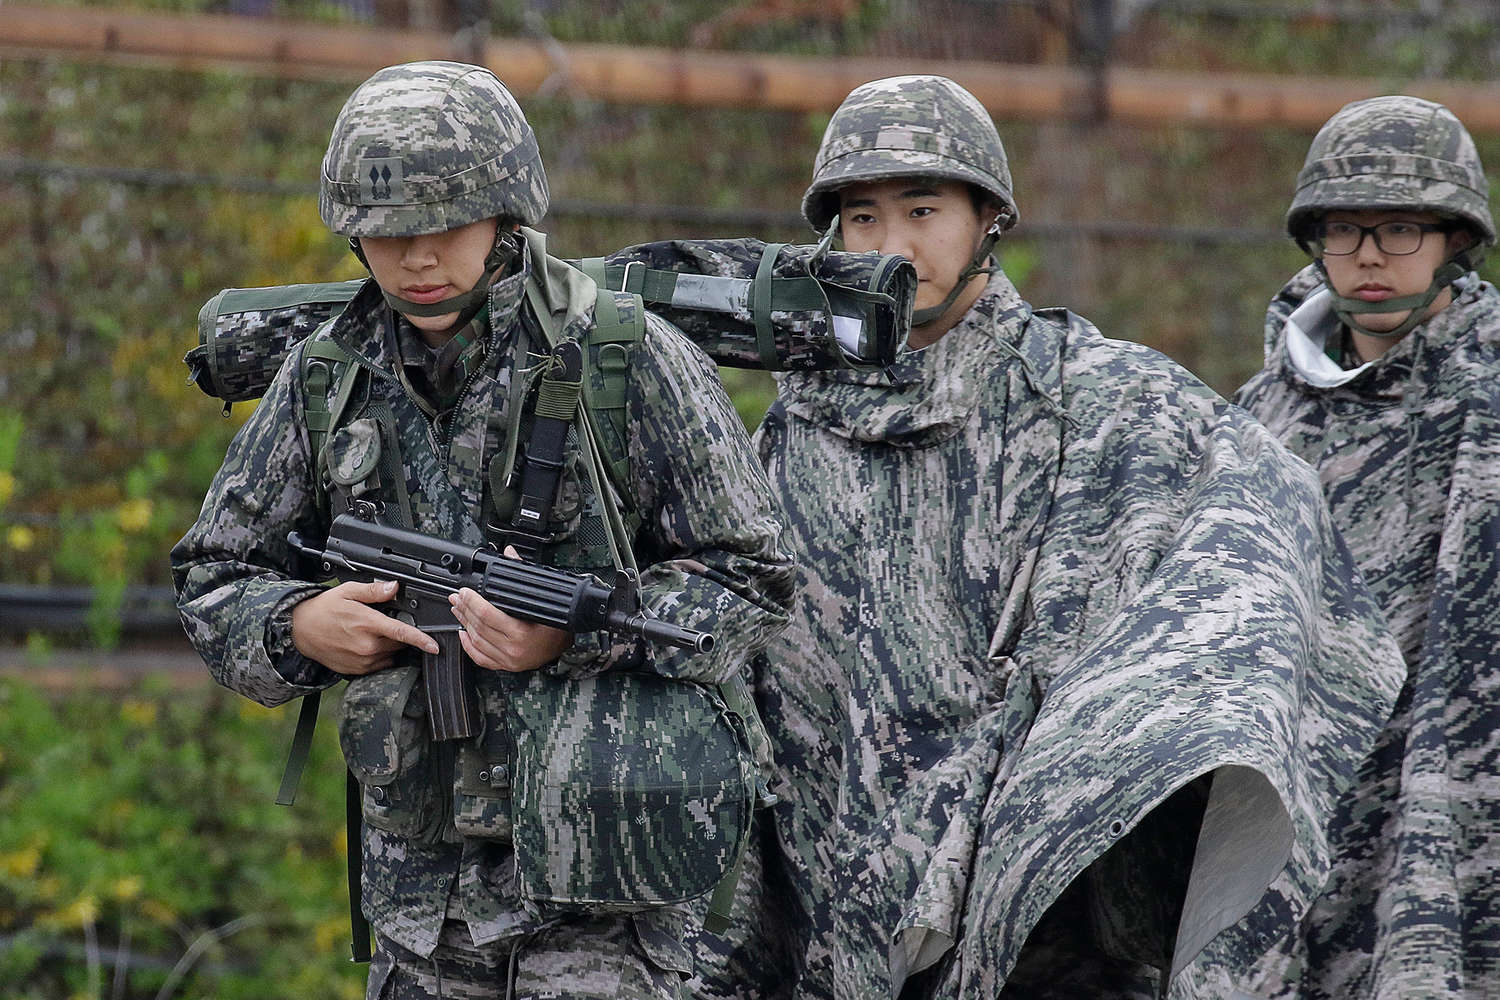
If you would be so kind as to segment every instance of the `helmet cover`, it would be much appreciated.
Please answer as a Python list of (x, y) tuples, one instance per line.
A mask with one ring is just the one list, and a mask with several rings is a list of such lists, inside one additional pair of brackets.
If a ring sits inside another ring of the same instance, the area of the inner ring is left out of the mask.
[(838, 190), (853, 184), (909, 176), (919, 176), (970, 183), (991, 195), (1006, 210), (1002, 230), (1014, 225), (1018, 217), (1006, 155), (998, 133), (986, 110), (972, 94), (946, 77), (926, 75), (887, 78), (863, 84), (848, 95), (830, 120), (815, 160), (813, 180), (802, 201), (802, 215), (818, 233), (825, 231), (839, 211)]
[(351, 237), (402, 237), (443, 232), (496, 216), (535, 226), (548, 209), (549, 191), (534, 133), (516, 101), (492, 72), (476, 65), (427, 60), (388, 67), (377, 72), (354, 91), (338, 115), (322, 165), (319, 195), (319, 213), (332, 232)]
[(1285, 219), (1287, 232), (1306, 248), (1312, 226), (1324, 213), (1333, 210), (1401, 209), (1432, 212), (1461, 220), (1476, 232), (1483, 247), (1495, 244), (1496, 233), (1488, 202), (1488, 183), (1476, 147), (1464, 126), (1450, 110), (1439, 104), (1409, 96), (1385, 96), (1350, 103), (1328, 120), (1313, 140), (1297, 180), (1296, 192)]

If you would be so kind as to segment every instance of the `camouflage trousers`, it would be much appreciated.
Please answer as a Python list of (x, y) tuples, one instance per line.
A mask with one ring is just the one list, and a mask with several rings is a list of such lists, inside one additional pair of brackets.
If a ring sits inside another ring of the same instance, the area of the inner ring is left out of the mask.
[(687, 964), (673, 957), (673, 943), (651, 940), (662, 931), (627, 914), (568, 920), (532, 934), (479, 946), (474, 945), (466, 922), (446, 919), (432, 958), (425, 958), (379, 936), (367, 983), (366, 1000), (687, 1000), (683, 986), (690, 969), (671, 967)]

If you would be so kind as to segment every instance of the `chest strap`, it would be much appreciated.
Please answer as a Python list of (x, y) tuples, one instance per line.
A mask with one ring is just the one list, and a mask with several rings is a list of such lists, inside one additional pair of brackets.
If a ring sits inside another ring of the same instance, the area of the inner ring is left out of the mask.
[(540, 382), (520, 485), (520, 495), (505, 538), (527, 559), (535, 559), (538, 551), (550, 538), (549, 521), (565, 461), (565, 441), (577, 410), (582, 387), (582, 350), (577, 340), (567, 339), (555, 344), (545, 363), (547, 367)]

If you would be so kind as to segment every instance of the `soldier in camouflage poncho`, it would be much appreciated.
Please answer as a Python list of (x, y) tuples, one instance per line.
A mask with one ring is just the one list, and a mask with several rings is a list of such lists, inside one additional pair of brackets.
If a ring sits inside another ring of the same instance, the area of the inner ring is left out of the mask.
[[(1500, 996), (1500, 704), (1500, 300), (1500, 294), (1471, 271), (1496, 236), (1478, 152), (1460, 121), (1444, 107), (1411, 97), (1383, 97), (1350, 104), (1330, 119), (1311, 144), (1287, 218), (1287, 230), (1315, 259), (1272, 300), (1265, 328), (1266, 368), (1242, 388), (1237, 398), (1292, 450), (1317, 468), (1333, 515), (1398, 640), (1407, 673), (1397, 709), (1329, 827), (1336, 859), (1325, 891), (1292, 937), (1284, 938), (1243, 986), (1255, 995), (1325, 1000)], [(1281, 903), (1273, 897), (1257, 913), (1239, 946), (1251, 950), (1275, 936)]]
[[(623, 382), (629, 457), (624, 503), (637, 517), (643, 605), (718, 638), (712, 652), (696, 654), (589, 634), (577, 636), (510, 618), (467, 589), (453, 601), (464, 649), (473, 662), (483, 726), (474, 738), (436, 743), (429, 736), (410, 646), (432, 650), (431, 639), (370, 607), (393, 593), (385, 584), (346, 583), (326, 590), (297, 578), (287, 533), (324, 536), (334, 513), (357, 501), (421, 531), (467, 545), (490, 541), (485, 525), (508, 524), (504, 431), (523, 404), (550, 326), (586, 340), (606, 299), (584, 275), (547, 256), (542, 235), (530, 229), (547, 210), (547, 187), (532, 131), (511, 97), (489, 70), (433, 61), (383, 69), (354, 92), (337, 120), (324, 165), (319, 209), (332, 231), (346, 235), (374, 275), (330, 326), (294, 350), (231, 447), (195, 524), (172, 553), (184, 625), (218, 681), (263, 704), (276, 705), (347, 679), (340, 738), (363, 792), (363, 908), (378, 936), (368, 996), (676, 998), (691, 967), (681, 904), (621, 913), (555, 909), (522, 898), (509, 807), (511, 777), (506, 740), (535, 686), (591, 688), (600, 672), (643, 671), (712, 685), (726, 680), (784, 623), (792, 572), (764, 476), (709, 362), (668, 323), (649, 316), (638, 344), (607, 344), (629, 371)], [(589, 571), (610, 569), (601, 522), (610, 499), (579, 473), (574, 438), (538, 559)], [(314, 390), (307, 351), (328, 343), (352, 361)], [(623, 721), (588, 717), (593, 723), (542, 719), (568, 747)], [(358, 379), (345, 420), (310, 437), (309, 415), (326, 417), (345, 379)], [(640, 301), (616, 294), (609, 303), (626, 318)]]
[[(1106, 339), (1077, 315), (1029, 307), (988, 256), (997, 236), (1017, 219), (1004, 152), (986, 112), (970, 94), (942, 77), (900, 77), (858, 87), (831, 120), (802, 209), (818, 232), (838, 225), (846, 247), (910, 255), (920, 278), (912, 351), (885, 372), (787, 373), (756, 441), (797, 542), (800, 584), (791, 627), (768, 648), (760, 692), (780, 771), (764, 906), (783, 910), (741, 927), (793, 934), (788, 992), (803, 998), (1155, 996), (1213, 936), (1242, 916), (1278, 877), (1303, 902), (1321, 882), (1327, 857), (1321, 829), (1388, 711), (1400, 679), (1394, 645), (1328, 521), (1315, 478), (1254, 422), (1155, 351)], [(727, 956), (730, 969), (755, 970), (756, 943)]]

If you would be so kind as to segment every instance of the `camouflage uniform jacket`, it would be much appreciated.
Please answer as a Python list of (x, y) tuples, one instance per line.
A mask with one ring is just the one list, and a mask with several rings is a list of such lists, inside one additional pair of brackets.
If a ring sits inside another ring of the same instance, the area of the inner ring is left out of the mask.
[[(778, 401), (755, 439), (798, 546), (799, 587), (790, 628), (769, 647), (760, 684), (780, 770), (777, 834), (807, 924), (800, 997), (893, 997), (923, 967), (934, 995), (994, 998), (1043, 912), (1087, 869), (1105, 918), (1088, 932), (1100, 952), (1174, 971), (1258, 899), (1279, 871), (1305, 899), (1322, 878), (1322, 824), (1385, 716), (1399, 681), (1390, 639), (1330, 525), (1313, 476), (1247, 417), (1154, 350), (1104, 339), (1086, 322), (1062, 311), (1033, 312), (999, 273), (963, 320), (933, 346), (900, 359), (884, 378), (845, 372), (782, 376)], [(1208, 801), (1169, 809), (1174, 793), (1213, 773)]]
[[(1495, 700), (1500, 670), (1500, 292), (1471, 275), (1457, 285), (1452, 303), (1341, 385), (1318, 387), (1291, 358), (1287, 317), (1314, 296), (1321, 279), (1309, 266), (1274, 298), (1266, 318), (1266, 367), (1240, 390), (1239, 398), (1274, 434), (1319, 471), (1335, 524), (1343, 532), (1373, 594), (1383, 607), (1405, 658), (1406, 677), (1396, 711), (1360, 772), (1358, 785), (1341, 801), (1330, 835), (1336, 849), (1333, 876), (1295, 938), (1282, 944), (1252, 986), (1267, 995), (1321, 998), (1500, 997), (1500, 707)], [(1313, 338), (1338, 331), (1332, 319), (1307, 331)]]
[[(627, 387), (631, 501), (644, 521), (635, 544), (644, 606), (666, 618), (716, 634), (715, 648), (703, 655), (580, 634), (567, 654), (541, 671), (572, 678), (611, 668), (641, 669), (713, 683), (732, 675), (783, 623), (793, 574), (769, 491), (740, 421), (706, 357), (667, 323), (648, 315), (645, 334), (629, 365)], [(314, 539), (326, 534), (331, 512), (321, 503), (305, 422), (306, 402), (299, 346), (234, 441), (193, 526), (172, 552), (179, 604), (187, 632), (217, 681), (264, 705), (277, 705), (343, 679), (280, 641), (274, 623), (318, 588), (297, 578), (286, 535), (293, 528)], [(432, 953), (445, 913), (467, 920), (477, 945), (536, 925), (517, 901), (508, 809), (408, 770), (424, 755), (425, 723), (397, 716), (389, 733), (367, 734), (377, 760), (340, 732), (356, 774), (387, 764), (381, 754), (419, 729), (414, 746), (397, 750), (399, 772), (373, 805), (366, 787), (363, 906), (377, 932), (420, 955)], [(327, 332), (369, 371), (367, 414), (388, 406), (400, 437), (404, 482), (416, 530), (481, 545), (490, 458), (502, 445), (507, 412), (529, 360), (525, 346), (543, 344), (529, 303), (497, 302), (499, 295), (520, 295), (516, 284), (502, 280), (491, 289), (491, 315), (520, 316), (507, 329), (488, 332), (490, 347), (447, 417), (431, 422), (399, 380), (388, 309), (370, 281)], [(593, 324), (594, 284), (546, 255), (539, 235), (525, 230), (545, 302), (567, 334)], [(412, 689), (414, 667), (399, 667), (352, 679), (343, 697), (347, 721), (350, 704), (385, 704), (391, 685)], [(329, 436), (330, 468), (361, 463), (372, 435), (357, 419)], [(504, 730), (496, 721), (515, 676), (475, 670), (487, 733)], [(560, 491), (582, 504), (572, 530), (585, 530), (598, 501), (572, 465)], [(543, 560), (570, 552), (567, 542), (543, 551)]]

